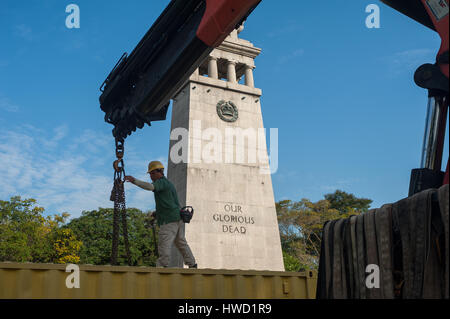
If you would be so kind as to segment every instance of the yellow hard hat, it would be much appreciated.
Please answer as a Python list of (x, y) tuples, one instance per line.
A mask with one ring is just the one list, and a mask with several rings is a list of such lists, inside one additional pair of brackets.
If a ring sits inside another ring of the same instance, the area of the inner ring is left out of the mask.
[(149, 173), (154, 170), (159, 169), (164, 169), (164, 168), (163, 164), (159, 161), (151, 161), (148, 166), (148, 172), (146, 173)]

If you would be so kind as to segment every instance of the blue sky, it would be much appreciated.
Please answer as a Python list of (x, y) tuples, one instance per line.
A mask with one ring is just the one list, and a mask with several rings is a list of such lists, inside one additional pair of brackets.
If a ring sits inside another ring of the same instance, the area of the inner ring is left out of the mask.
[[(256, 60), (255, 85), (263, 91), (261, 101), (265, 128), (279, 128), (279, 170), (272, 176), (275, 200), (308, 198), (314, 201), (322, 199), (324, 194), (339, 189), (375, 200), (372, 208), (407, 197), (411, 169), (419, 167), (427, 99), (426, 91), (414, 85), (413, 75), (418, 65), (433, 62), (441, 41), (437, 34), (375, 0), (283, 1), (264, 0), (248, 19), (241, 36), (263, 50)], [(104, 122), (98, 101), (100, 85), (123, 52), (130, 52), (170, 1), (163, 1), (72, 1), (51, 0), (43, 1), (21, 1), (3, 0), (0, 10), (0, 144), (0, 199), (5, 200), (14, 195), (35, 198), (50, 213), (67, 211), (75, 218), (83, 211), (112, 206), (108, 199), (112, 184), (113, 139), (110, 125)], [(159, 159), (167, 163), (171, 113), (169, 109), (168, 119), (136, 132), (126, 140), (126, 172), (142, 179), (146, 178), (145, 169), (149, 160)], [(153, 194), (127, 185), (128, 205), (146, 210), (154, 207)], [(381, 11), (381, 29), (369, 29), (365, 27), (366, 6), (372, 3), (379, 4)], [(81, 11), (81, 29), (67, 29), (65, 7), (71, 3), (77, 4)], [(446, 165), (448, 150), (447, 138), (444, 160)]]

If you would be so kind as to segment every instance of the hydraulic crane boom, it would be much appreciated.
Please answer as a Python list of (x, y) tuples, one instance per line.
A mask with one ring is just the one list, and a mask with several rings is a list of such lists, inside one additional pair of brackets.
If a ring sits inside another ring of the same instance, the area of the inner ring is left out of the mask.
[(170, 99), (188, 77), (201, 63), (215, 47), (222, 43), (227, 35), (244, 21), (261, 0), (172, 0), (130, 55), (125, 52), (101, 86), (100, 106), (105, 113), (105, 121), (114, 125), (113, 134), (115, 138), (123, 139), (138, 128), (142, 128), (145, 124), (150, 125), (152, 121), (165, 120)]
[(417, 69), (414, 75), (414, 80), (417, 85), (428, 90), (429, 101), (428, 105), (420, 168), (412, 170), (409, 195), (419, 192), (428, 188), (436, 188), (449, 182), (449, 168), (448, 159), (445, 175), (441, 170), (447, 116), (449, 105), (449, 0), (382, 0), (381, 1), (411, 18), (437, 32), (441, 39), (441, 44), (434, 64), (428, 63), (424, 64)]

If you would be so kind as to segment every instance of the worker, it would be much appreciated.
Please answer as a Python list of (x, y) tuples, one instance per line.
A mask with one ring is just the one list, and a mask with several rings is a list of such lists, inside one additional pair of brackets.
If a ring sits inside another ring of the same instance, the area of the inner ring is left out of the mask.
[(151, 161), (148, 166), (148, 172), (153, 183), (148, 183), (137, 179), (132, 176), (125, 176), (125, 181), (130, 182), (143, 189), (154, 192), (156, 207), (156, 219), (159, 226), (159, 238), (158, 247), (159, 257), (156, 264), (157, 267), (168, 267), (172, 248), (174, 243), (183, 257), (184, 263), (190, 268), (197, 268), (197, 264), (190, 248), (185, 238), (185, 226), (180, 216), (180, 207), (176, 190), (174, 186), (164, 175), (164, 167), (162, 163), (158, 161)]

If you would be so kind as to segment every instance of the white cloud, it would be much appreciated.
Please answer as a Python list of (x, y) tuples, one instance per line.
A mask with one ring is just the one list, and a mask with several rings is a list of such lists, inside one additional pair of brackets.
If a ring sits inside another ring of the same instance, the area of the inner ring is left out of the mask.
[(57, 127), (53, 129), (53, 135), (50, 139), (45, 138), (41, 138), (41, 143), (42, 141), (43, 145), (49, 148), (55, 148), (59, 143), (68, 133), (68, 126), (64, 124)]
[(411, 49), (407, 50), (395, 53), (395, 54), (385, 58), (386, 61), (391, 64), (391, 68), (394, 75), (400, 74), (404, 72), (413, 72), (421, 65), (427, 63), (434, 63), (435, 57), (436, 52), (430, 49)]
[(284, 64), (301, 56), (304, 54), (304, 49), (297, 49), (286, 55), (279, 57), (278, 62), (280, 64)]
[[(42, 130), (29, 125), (24, 125), (13, 131), (0, 128), (0, 179), (3, 185), (0, 189), (0, 196), (1, 200), (7, 200), (12, 196), (19, 195), (23, 198), (35, 198), (50, 214), (66, 212), (70, 213), (72, 218), (80, 216), (83, 210), (93, 210), (99, 207), (113, 207), (113, 203), (109, 199), (113, 181), (112, 161), (114, 160), (114, 142), (111, 136), (91, 130), (84, 130), (79, 136), (69, 136), (69, 127), (65, 125), (58, 126), (48, 133)], [(143, 210), (154, 209), (153, 193), (139, 189), (133, 185), (126, 184), (127, 207), (135, 207)], [(145, 161), (141, 160), (142, 164), (146, 167)]]
[(283, 25), (275, 28), (270, 31), (267, 35), (270, 38), (276, 38), (284, 36), (289, 36), (290, 34), (297, 33), (302, 30), (302, 27), (294, 21), (289, 21)]
[(328, 184), (319, 186), (322, 190), (329, 192), (333, 192), (337, 190), (350, 189), (353, 185), (357, 184), (360, 180), (359, 178), (348, 178), (350, 179), (346, 179), (338, 180), (333, 183)]
[(14, 26), (14, 33), (15, 35), (28, 40), (32, 39), (32, 28), (24, 24), (21, 24), (19, 25)]
[(5, 97), (0, 94), (0, 110), (10, 112), (18, 112), (19, 110), (19, 108), (16, 104), (12, 103), (9, 99)]

